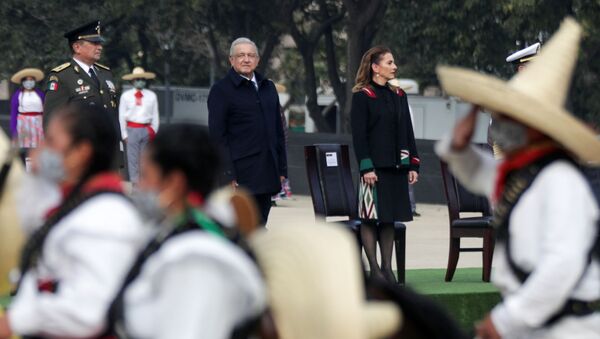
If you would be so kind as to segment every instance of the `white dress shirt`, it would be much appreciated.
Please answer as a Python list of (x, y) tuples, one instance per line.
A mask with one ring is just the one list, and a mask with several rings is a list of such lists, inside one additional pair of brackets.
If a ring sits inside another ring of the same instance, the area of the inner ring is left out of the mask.
[[(506, 259), (505, 246), (497, 243), (494, 255), (494, 269), (491, 279), (503, 294), (503, 301), (492, 310), (492, 321), (503, 338), (600, 338), (600, 314), (596, 313), (585, 317), (565, 317), (549, 328), (540, 328), (548, 319), (561, 309), (568, 298), (590, 301), (600, 299), (600, 265), (596, 259), (588, 266), (588, 255), (597, 231), (596, 222), (599, 216), (598, 207), (587, 181), (573, 165), (565, 161), (558, 161), (549, 165), (542, 170), (514, 208), (509, 220), (511, 254), (515, 262), (526, 271), (532, 272), (524, 285), (515, 277)], [(496, 178), (497, 162), (491, 156), (471, 147), (461, 152), (451, 151), (450, 138), (446, 138), (436, 144), (436, 153), (449, 164), (450, 170), (466, 188), (476, 193), (491, 196)]]
[(227, 339), (235, 326), (246, 320), (259, 314), (266, 308), (266, 293), (259, 271), (249, 257), (236, 246), (223, 239), (205, 232), (198, 231), (181, 234), (169, 240), (145, 262), (139, 277), (131, 283), (124, 295), (125, 324), (128, 334), (134, 338), (155, 339), (197, 339)]
[(127, 138), (127, 121), (143, 124), (150, 124), (154, 132), (158, 132), (159, 124), (159, 119), (158, 102), (156, 94), (152, 91), (148, 89), (142, 89), (141, 105), (136, 104), (136, 99), (135, 95), (138, 90), (133, 88), (126, 91), (121, 95), (119, 107), (119, 118), (122, 137), (123, 139)]
[(252, 82), (256, 90), (257, 89), (258, 91), (258, 85), (257, 80), (254, 72), (251, 79), (241, 74), (239, 75), (243, 78)]
[[(148, 232), (138, 215), (125, 198), (114, 195), (102, 195), (92, 198), (76, 209), (54, 226), (45, 242), (42, 255), (35, 270), (30, 270), (25, 273), (19, 292), (13, 299), (7, 312), (9, 324), (13, 333), (20, 335), (40, 335), (59, 338), (87, 338), (99, 335), (104, 331), (107, 310), (140, 248), (146, 242)], [(57, 293), (38, 292), (38, 280), (50, 280), (58, 282)], [(50, 205), (40, 200), (37, 206), (28, 205), (29, 210), (44, 210)], [(25, 223), (37, 222), (41, 213)], [(53, 192), (49, 200), (56, 201), (57, 195)], [(44, 188), (45, 193), (53, 189)], [(31, 232), (31, 224), (26, 231)]]
[(89, 69), (92, 68), (96, 74), (97, 76), (97, 69), (93, 66), (95, 65), (88, 65), (85, 63), (75, 58), (73, 58), (73, 59), (85, 73), (85, 74), (89, 75)]
[(30, 91), (22, 90), (19, 99), (18, 113), (31, 112), (43, 112), (43, 104), (42, 100), (38, 94), (38, 93), (32, 90)]

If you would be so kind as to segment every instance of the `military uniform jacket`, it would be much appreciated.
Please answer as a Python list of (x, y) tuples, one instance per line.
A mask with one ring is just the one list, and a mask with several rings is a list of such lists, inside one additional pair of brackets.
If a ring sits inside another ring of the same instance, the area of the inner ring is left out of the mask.
[(114, 120), (116, 130), (120, 133), (120, 129), (118, 124), (117, 95), (116, 87), (114, 84), (112, 74), (109, 68), (100, 64), (94, 64), (94, 69), (99, 81), (99, 85), (78, 65), (76, 61), (72, 60), (53, 69), (49, 74), (45, 90), (46, 96), (44, 104), (44, 111), (45, 117), (44, 122), (48, 122), (51, 112), (61, 105), (72, 102), (86, 103), (92, 105), (98, 105), (104, 107)]

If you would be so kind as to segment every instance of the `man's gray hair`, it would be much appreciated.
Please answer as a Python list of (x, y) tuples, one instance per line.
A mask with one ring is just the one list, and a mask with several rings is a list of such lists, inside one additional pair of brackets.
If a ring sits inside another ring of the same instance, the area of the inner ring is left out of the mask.
[(242, 44), (251, 44), (255, 48), (257, 56), (259, 56), (258, 48), (257, 47), (255, 43), (251, 40), (245, 37), (241, 37), (236, 39), (232, 42), (230, 49), (229, 56), (233, 56), (235, 46)]

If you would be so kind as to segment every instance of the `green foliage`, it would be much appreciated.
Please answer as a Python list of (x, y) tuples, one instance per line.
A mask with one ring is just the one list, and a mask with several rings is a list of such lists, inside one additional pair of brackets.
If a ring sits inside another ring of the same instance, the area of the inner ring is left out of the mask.
[[(0, 78), (7, 78), (22, 67), (39, 67), (47, 71), (69, 59), (70, 51), (62, 34), (75, 27), (98, 18), (105, 24), (104, 34), (107, 40), (101, 62), (112, 68), (117, 78), (139, 65), (158, 74), (158, 84), (164, 81), (166, 62), (170, 65), (170, 82), (177, 85), (206, 86), (210, 83), (211, 65), (215, 78), (221, 77), (229, 67), (228, 48), (234, 37), (246, 36), (256, 41), (262, 54), (261, 71), (276, 80), (284, 80), (297, 102), (303, 102), (304, 82), (308, 81), (301, 57), (296, 48), (282, 45), (282, 37), (295, 27), (303, 33), (311, 32), (328, 18), (319, 9), (319, 4), (326, 4), (330, 15), (346, 11), (344, 18), (332, 24), (338, 76), (345, 80), (348, 61), (348, 42), (357, 22), (351, 22), (346, 6), (352, 2), (337, 0), (261, 0), (247, 1), (225, 0), (89, 0), (84, 2), (72, 0), (4, 0), (0, 9), (0, 49), (3, 53), (0, 63)], [(394, 50), (401, 77), (415, 78), (423, 87), (436, 83), (435, 66), (440, 63), (464, 66), (508, 78), (514, 73), (514, 68), (503, 61), (509, 53), (541, 40), (545, 43), (565, 16), (572, 15), (584, 26), (585, 35), (571, 95), (572, 107), (576, 114), (600, 123), (600, 96), (595, 94), (600, 74), (600, 14), (600, 2), (589, 0), (508, 0), (490, 1), (468, 0), (388, 0), (385, 12), (378, 14), (369, 31), (377, 31), (374, 42), (388, 45)], [(317, 37), (314, 53), (316, 85), (327, 85), (330, 81), (324, 39)], [(294, 21), (285, 14), (294, 10)], [(278, 62), (270, 63), (275, 55)]]
[(584, 26), (585, 34), (570, 97), (573, 113), (600, 124), (600, 96), (595, 95), (600, 74), (600, 64), (597, 60), (600, 56), (600, 3), (596, 1), (580, 0), (504, 0), (500, 1), (450, 0), (433, 0), (429, 1), (407, 0), (397, 0), (392, 2), (385, 17), (384, 26), (377, 38), (377, 42), (389, 45), (395, 51), (401, 77), (413, 78), (420, 82), (421, 87), (437, 83), (434, 67), (438, 64), (449, 64), (473, 68), (507, 78), (514, 74), (514, 68), (505, 62), (506, 55), (539, 41), (543, 44), (558, 27), (564, 17), (571, 14)]

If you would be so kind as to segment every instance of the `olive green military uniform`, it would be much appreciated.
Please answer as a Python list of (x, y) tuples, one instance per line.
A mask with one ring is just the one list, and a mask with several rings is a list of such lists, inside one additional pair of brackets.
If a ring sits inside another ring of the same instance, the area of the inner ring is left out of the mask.
[(55, 68), (50, 72), (46, 86), (46, 95), (44, 105), (45, 122), (49, 121), (49, 118), (53, 110), (66, 103), (82, 103), (92, 105), (98, 105), (104, 107), (108, 113), (114, 118), (115, 123), (115, 127), (120, 133), (120, 129), (118, 124), (117, 93), (113, 80), (112, 74), (109, 68), (98, 63), (94, 64), (94, 69), (99, 82), (98, 84), (73, 60)]

